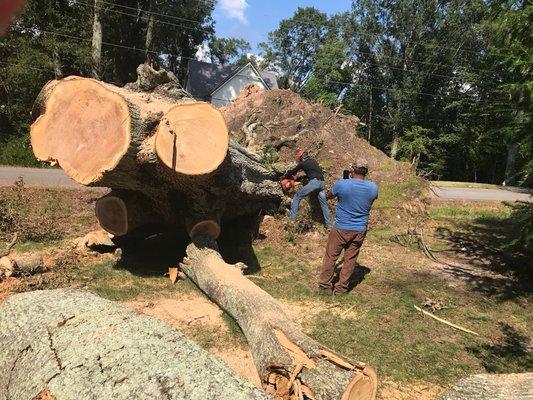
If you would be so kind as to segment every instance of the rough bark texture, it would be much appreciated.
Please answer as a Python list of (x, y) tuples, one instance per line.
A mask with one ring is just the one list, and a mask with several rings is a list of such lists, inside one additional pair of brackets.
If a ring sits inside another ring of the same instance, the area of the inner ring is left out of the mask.
[(218, 251), (216, 242), (211, 238), (204, 235), (193, 238), (194, 243), (188, 246), (187, 253), (188, 257), (181, 266), (186, 275), (195, 282), (198, 287), (232, 316), (242, 329), (248, 341), (261, 379), (266, 390), (282, 399), (298, 399), (301, 391), (306, 398), (320, 400), (374, 399), (376, 392), (377, 378), (372, 368), (362, 363), (349, 360), (336, 354), (302, 333), (292, 322), (283, 309), (273, 298), (242, 275), (241, 270), (223, 261)]
[(519, 374), (484, 374), (474, 375), (461, 380), (455, 385), (441, 396), (439, 400), (529, 400), (533, 399), (533, 373), (523, 373)]
[(0, 400), (31, 400), (43, 392), (57, 400), (76, 399), (185, 399), (191, 400), (222, 399), (269, 399), (266, 395), (239, 377), (219, 360), (192, 342), (179, 332), (155, 319), (137, 314), (116, 304), (98, 297), (88, 292), (62, 289), (58, 290), (32, 292), (12, 296), (0, 310)]
[(87, 78), (71, 77), (47, 83), (38, 97), (33, 112), (34, 121), (31, 131), (32, 147), (37, 158), (57, 163), (77, 182), (91, 186), (104, 186), (116, 190), (113, 194), (120, 202), (107, 202), (107, 206), (121, 209), (122, 220), (108, 222), (101, 217), (119, 214), (107, 211), (100, 201), (97, 214), (103, 228), (116, 235), (125, 235), (138, 227), (155, 224), (179, 227), (189, 232), (199, 223), (210, 220), (214, 226), (244, 216), (253, 217), (279, 206), (282, 196), (274, 175), (262, 167), (258, 159), (236, 143), (230, 142), (226, 126), (221, 114), (210, 105), (183, 98), (184, 92), (177, 84), (174, 76), (166, 71), (156, 71), (144, 64), (138, 67), (138, 82), (120, 88)]
[(12, 276), (27, 276), (46, 271), (42, 257), (38, 254), (32, 253), (16, 254), (18, 253), (9, 253), (11, 254), (1, 257), (0, 258), (0, 278), (4, 278)]

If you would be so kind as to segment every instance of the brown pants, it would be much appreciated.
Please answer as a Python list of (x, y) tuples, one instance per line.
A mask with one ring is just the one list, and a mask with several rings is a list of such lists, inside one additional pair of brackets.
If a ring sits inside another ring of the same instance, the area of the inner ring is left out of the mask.
[[(332, 290), (336, 293), (343, 293), (347, 292), (350, 279), (356, 266), (356, 261), (366, 234), (366, 232), (349, 231), (336, 228), (332, 228), (328, 237), (328, 241), (322, 267), (319, 276), (319, 288), (325, 290), (331, 291)], [(345, 250), (344, 259), (344, 263), (340, 273), (338, 281), (333, 288), (333, 281), (336, 262), (343, 248)]]

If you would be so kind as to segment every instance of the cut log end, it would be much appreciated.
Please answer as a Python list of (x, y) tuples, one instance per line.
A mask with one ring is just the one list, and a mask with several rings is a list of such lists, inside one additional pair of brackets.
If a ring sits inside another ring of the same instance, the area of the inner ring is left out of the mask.
[(222, 162), (226, 156), (229, 144), (229, 137), (226, 124), (220, 112), (207, 103), (185, 103), (177, 106), (168, 111), (162, 119), (162, 123), (159, 125), (155, 142), (155, 149), (159, 159), (168, 167), (177, 172), (188, 175), (202, 175), (214, 171)]
[(120, 236), (127, 234), (129, 230), (128, 221), (127, 208), (124, 202), (121, 198), (114, 196), (107, 196), (97, 200), (95, 207), (95, 213), (101, 227), (106, 231), (115, 235)]
[(374, 369), (370, 366), (366, 366), (350, 383), (347, 388), (341, 399), (342, 400), (371, 400), (375, 399), (377, 392), (377, 376)]
[(202, 236), (206, 236), (213, 239), (217, 239), (219, 237), (221, 230), (220, 225), (216, 221), (212, 220), (204, 220), (193, 225), (188, 232), (190, 237), (193, 239)]
[(58, 82), (53, 80), (43, 90), (45, 94), (39, 98), (44, 102), (39, 109), (44, 111), (31, 127), (31, 141), (34, 152), (37, 158), (44, 161), (56, 161), (77, 182), (89, 185), (97, 180), (105, 171), (112, 170), (127, 151), (131, 138), (130, 128), (131, 120), (128, 105), (121, 96), (109, 90), (95, 80), (77, 77), (70, 77)]

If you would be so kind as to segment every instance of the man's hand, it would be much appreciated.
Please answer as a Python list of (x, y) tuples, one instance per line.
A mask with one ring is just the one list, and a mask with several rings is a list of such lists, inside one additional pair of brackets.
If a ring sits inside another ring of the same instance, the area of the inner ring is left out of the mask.
[(13, 19), (17, 13), (21, 10), (22, 6), (22, 0), (0, 0), (0, 34), (4, 34)]

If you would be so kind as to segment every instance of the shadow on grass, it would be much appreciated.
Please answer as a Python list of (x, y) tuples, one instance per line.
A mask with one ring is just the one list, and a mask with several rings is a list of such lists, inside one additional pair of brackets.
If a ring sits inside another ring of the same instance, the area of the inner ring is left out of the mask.
[[(445, 268), (449, 273), (470, 283), (474, 289), (490, 296), (498, 296), (505, 300), (531, 293), (533, 288), (532, 282), (533, 274), (531, 267), (531, 252), (520, 246), (511, 246), (516, 236), (516, 232), (522, 228), (511, 218), (492, 218), (482, 217), (466, 222), (459, 223), (456, 229), (452, 230), (448, 228), (439, 227), (436, 232), (452, 246), (450, 250), (467, 259), (476, 268), (466, 268), (450, 264)], [(489, 274), (477, 273), (475, 269), (482, 269)]]
[(142, 237), (138, 237), (125, 243), (121, 243), (122, 253), (121, 257), (114, 266), (118, 269), (125, 269), (135, 275), (144, 277), (155, 276), (161, 276), (167, 272), (169, 267), (177, 266), (185, 255), (185, 249), (188, 243), (188, 238), (182, 232), (168, 231)]
[(499, 323), (502, 334), (502, 338), (498, 342), (481, 344), (476, 346), (469, 347), (466, 349), (479, 359), (486, 371), (490, 373), (513, 373), (526, 372), (530, 371), (533, 366), (533, 356), (530, 349), (530, 339), (506, 323), (501, 322)]
[[(371, 269), (363, 265), (358, 264), (355, 269), (349, 280), (348, 288), (347, 293), (349, 293), (364, 280), (367, 274), (371, 272)], [(335, 274), (332, 283), (334, 286), (338, 282), (341, 269), (342, 265), (335, 270)]]

